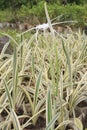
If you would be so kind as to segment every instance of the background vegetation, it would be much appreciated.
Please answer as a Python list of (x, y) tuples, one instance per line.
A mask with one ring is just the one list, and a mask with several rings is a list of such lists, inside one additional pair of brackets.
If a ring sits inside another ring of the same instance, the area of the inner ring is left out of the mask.
[[(45, 1), (48, 3), (48, 11), (50, 15), (50, 18), (52, 18), (56, 17), (60, 15), (62, 15), (59, 21), (72, 20), (77, 20), (77, 26), (83, 26), (87, 24), (87, 7), (86, 0), (55, 0), (24, 0), (9, 0), (7, 1), (4, 0), (0, 1), (0, 21), (3, 22), (7, 21), (11, 22), (15, 22), (19, 21), (23, 22), (26, 18), (30, 23), (29, 19), (33, 19), (31, 23), (35, 24), (39, 23), (46, 22), (45, 12), (44, 11), (44, 7), (43, 5)], [(32, 18), (37, 18), (35, 19)], [(67, 3), (64, 3), (65, 2)], [(37, 22), (38, 21), (40, 22)]]
[(19, 7), (22, 5), (28, 5), (26, 4), (30, 5), (31, 9), (33, 6), (34, 5), (35, 5), (42, 1), (44, 1), (45, 3), (45, 1), (52, 4), (53, 3), (59, 4), (58, 3), (64, 4), (65, 2), (65, 4), (72, 3), (78, 4), (82, 4), (86, 3), (86, 0), (11, 0), (5, 1), (7, 0), (1, 0), (0, 3), (0, 8), (2, 8), (3, 9), (11, 6), (16, 7), (18, 6)]

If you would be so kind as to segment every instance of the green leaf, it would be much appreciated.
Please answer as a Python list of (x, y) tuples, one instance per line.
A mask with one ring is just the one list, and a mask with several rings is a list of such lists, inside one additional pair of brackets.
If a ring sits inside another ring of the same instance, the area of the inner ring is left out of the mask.
[(71, 64), (70, 59), (69, 52), (67, 52), (67, 50), (64, 44), (63, 38), (62, 40), (62, 46), (66, 57), (68, 66), (69, 73), (69, 77), (70, 87), (71, 85), (72, 78), (71, 73)]
[(22, 129), (19, 122), (18, 118), (14, 110), (12, 108), (11, 110), (11, 115), (13, 123), (15, 130), (22, 130)]
[(75, 118), (74, 121), (75, 124), (78, 129), (79, 127), (79, 130), (83, 130), (83, 126), (82, 123), (79, 118)]
[(57, 113), (53, 118), (48, 124), (46, 128), (46, 130), (49, 130), (52, 126), (53, 125), (54, 125), (56, 120), (59, 118), (60, 114), (61, 113)]
[[(47, 127), (49, 123), (52, 119), (52, 101), (51, 97), (50, 88), (48, 88), (47, 94), (46, 107), (46, 125)], [(51, 130), (49, 128), (49, 126), (47, 130)]]
[(18, 75), (18, 63), (17, 50), (15, 46), (15, 48), (13, 58), (13, 102), (15, 107), (16, 99), (16, 95), (17, 89)]
[(47, 9), (46, 2), (44, 6), (45, 6), (45, 11), (48, 24), (51, 32), (54, 37), (54, 32), (51, 22)]
[(8, 89), (6, 81), (3, 79), (5, 87), (6, 92), (10, 105), (11, 108), (15, 108), (14, 107), (11, 95)]
[(38, 78), (36, 82), (35, 90), (34, 99), (34, 109), (36, 106), (38, 96), (39, 88), (42, 75), (43, 70), (43, 66), (39, 74)]

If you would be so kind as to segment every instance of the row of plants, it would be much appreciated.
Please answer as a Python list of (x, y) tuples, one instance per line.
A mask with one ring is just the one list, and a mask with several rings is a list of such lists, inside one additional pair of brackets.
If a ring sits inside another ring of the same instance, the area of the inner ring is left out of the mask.
[(25, 130), (25, 128), (29, 130), (31, 126), (35, 126), (40, 118), (42, 119), (40, 123), (45, 119), (46, 124), (43, 125), (44, 129), (49, 130), (65, 130), (68, 124), (72, 127), (76, 129), (74, 130), (80, 129), (78, 130), (83, 130), (83, 125), (81, 120), (77, 114), (75, 109), (78, 109), (78, 104), (83, 101), (87, 101), (87, 37), (83, 34), (81, 32), (75, 33), (70, 29), (70, 34), (67, 36), (60, 34), (53, 30), (46, 7), (45, 5), (45, 10), (49, 26), (50, 32), (43, 30), (45, 32), (38, 32), (41, 30), (36, 30), (36, 33), (26, 39), (26, 34), (29, 30), (19, 35), (19, 41), (10, 36), (6, 34), (4, 34), (10, 38), (10, 42), (12, 41), (14, 46), (14, 51), (11, 55), (5, 53), (7, 46), (8, 48), (9, 42), (6, 43), (0, 54), (0, 129), (5, 130), (3, 129), (10, 130)]

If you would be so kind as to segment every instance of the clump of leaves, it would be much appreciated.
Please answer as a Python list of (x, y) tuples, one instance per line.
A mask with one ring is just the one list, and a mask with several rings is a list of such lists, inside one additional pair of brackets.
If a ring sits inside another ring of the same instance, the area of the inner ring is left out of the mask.
[[(1, 94), (0, 101), (0, 114), (1, 118), (0, 125), (0, 129), (5, 129), (9, 130), (10, 129), (21, 130), (28, 127), (32, 124), (35, 126), (39, 118), (41, 117), (46, 120), (46, 130), (65, 130), (66, 126), (70, 124), (74, 123), (75, 129), (81, 126), (81, 130), (83, 127), (82, 122), (76, 116), (75, 109), (80, 102), (87, 99), (87, 60), (87, 39), (85, 35), (80, 33), (81, 32), (75, 33), (70, 31), (69, 35), (60, 34), (54, 30), (45, 4), (45, 10), (48, 23), (41, 26), (37, 26), (37, 28), (32, 29), (36, 29), (36, 33), (32, 35), (29, 39), (24, 38), (24, 34), (29, 32), (31, 29), (26, 31), (19, 35), (19, 40), (17, 41), (10, 36), (9, 37), (14, 44), (14, 53), (8, 56), (3, 49), (0, 55), (0, 96)], [(7, 112), (3, 118), (2, 114), (3, 112)], [(49, 27), (50, 32), (46, 31)], [(39, 33), (41, 28), (43, 32)], [(5, 46), (5, 51), (8, 46)], [(73, 118), (74, 120), (70, 119)]]

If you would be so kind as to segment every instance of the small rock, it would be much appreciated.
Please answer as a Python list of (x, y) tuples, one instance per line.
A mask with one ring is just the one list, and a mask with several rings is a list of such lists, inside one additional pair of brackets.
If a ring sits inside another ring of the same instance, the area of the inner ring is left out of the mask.
[[(7, 42), (9, 42), (9, 37), (6, 36), (0, 37), (0, 54), (4, 46)], [(12, 50), (13, 50), (11, 45), (9, 44), (9, 46), (7, 48), (5, 53), (8, 54), (12, 54)]]

